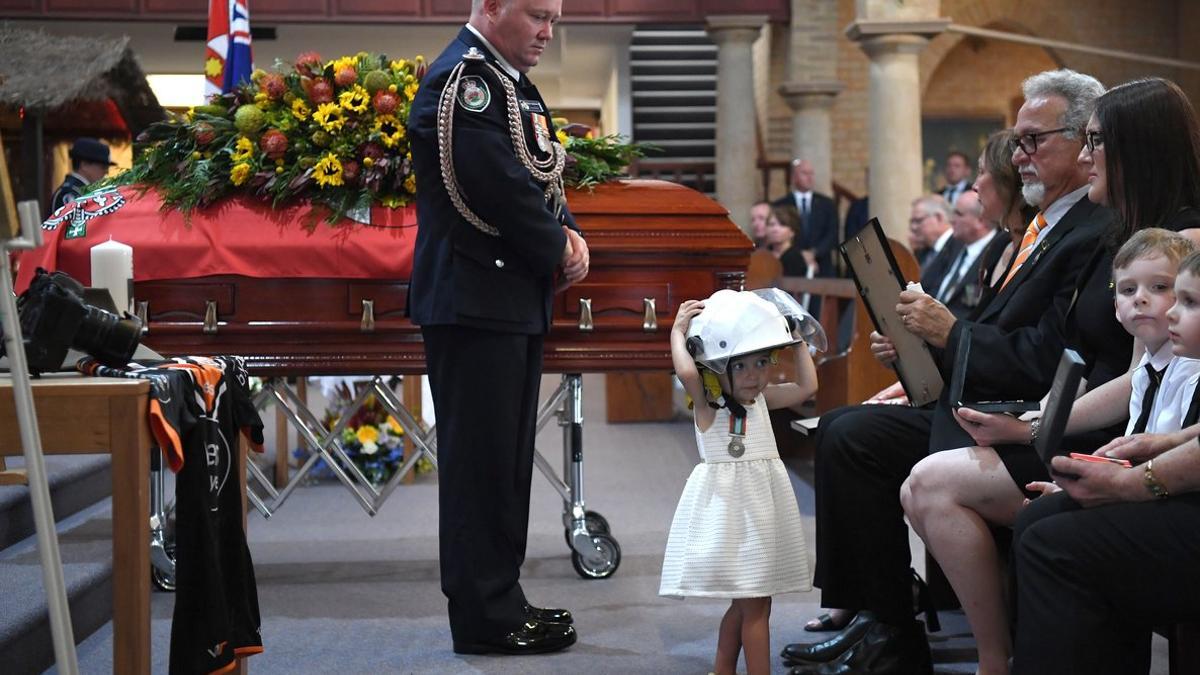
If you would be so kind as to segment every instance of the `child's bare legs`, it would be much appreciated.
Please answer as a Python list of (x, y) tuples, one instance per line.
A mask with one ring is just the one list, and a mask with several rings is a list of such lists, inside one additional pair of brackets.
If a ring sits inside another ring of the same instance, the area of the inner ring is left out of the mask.
[(724, 615), (720, 624), (716, 659), (714, 671), (716, 675), (731, 675), (736, 672), (736, 666), (742, 645), (741, 631), (742, 627), (742, 612), (738, 600), (733, 600)]
[(961, 602), (977, 642), (980, 675), (1006, 675), (1012, 648), (998, 554), (988, 524), (1011, 525), (1023, 502), (1023, 494), (1016, 486), (996, 453), (990, 448), (962, 448), (933, 454), (917, 464), (901, 489), (901, 500), (912, 525), (939, 563)]
[(748, 675), (770, 674), (771, 670), (769, 619), (771, 604), (771, 597), (734, 599), (722, 620), (719, 635), (715, 671), (717, 675), (733, 674), (736, 670), (739, 650), (744, 651)]

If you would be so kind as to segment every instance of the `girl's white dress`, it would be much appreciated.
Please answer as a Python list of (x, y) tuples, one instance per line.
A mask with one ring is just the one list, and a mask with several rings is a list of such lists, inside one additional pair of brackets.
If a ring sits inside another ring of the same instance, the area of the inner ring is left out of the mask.
[(730, 456), (729, 409), (720, 408), (711, 427), (703, 433), (696, 429), (697, 444), (703, 461), (691, 473), (679, 502), (669, 534), (659, 595), (735, 598), (761, 597), (811, 589), (808, 559), (800, 514), (786, 470), (779, 458), (764, 397), (760, 394), (747, 410), (745, 450), (741, 457)]

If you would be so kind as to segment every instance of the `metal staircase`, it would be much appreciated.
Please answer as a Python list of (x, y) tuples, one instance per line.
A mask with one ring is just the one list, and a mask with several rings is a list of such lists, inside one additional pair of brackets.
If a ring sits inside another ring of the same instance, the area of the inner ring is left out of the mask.
[(662, 150), (640, 160), (634, 170), (637, 175), (675, 181), (711, 195), (715, 190), (715, 137), (717, 62), (717, 48), (700, 25), (652, 25), (634, 29), (630, 50), (633, 135), (635, 141), (652, 143)]

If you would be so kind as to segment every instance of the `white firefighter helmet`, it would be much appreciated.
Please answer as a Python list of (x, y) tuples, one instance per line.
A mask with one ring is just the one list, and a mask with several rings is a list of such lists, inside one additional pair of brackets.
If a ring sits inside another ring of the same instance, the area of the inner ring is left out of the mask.
[(719, 290), (706, 300), (704, 310), (692, 320), (688, 330), (687, 344), (689, 352), (697, 363), (717, 373), (724, 373), (731, 359), (748, 354), (790, 346), (805, 341), (821, 350), (825, 350), (825, 335), (819, 324), (788, 294), (777, 289), (763, 289), (756, 291)]

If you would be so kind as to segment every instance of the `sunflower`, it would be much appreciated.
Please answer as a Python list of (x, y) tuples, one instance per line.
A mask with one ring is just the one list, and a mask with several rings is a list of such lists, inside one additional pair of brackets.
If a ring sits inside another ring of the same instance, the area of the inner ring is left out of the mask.
[(322, 187), (343, 185), (343, 168), (341, 163), (333, 153), (326, 153), (317, 163), (313, 168), (313, 176), (317, 183)]
[(240, 162), (244, 162), (250, 159), (254, 154), (256, 147), (255, 143), (245, 136), (240, 136), (237, 140), (235, 149), (231, 154), (232, 161), (236, 163)]
[(352, 112), (361, 114), (366, 111), (371, 101), (371, 97), (365, 88), (355, 83), (352, 87), (343, 92), (339, 96), (339, 102), (341, 107)]
[(394, 115), (380, 115), (376, 117), (372, 130), (380, 134), (383, 144), (389, 148), (393, 147), (405, 138), (405, 128)]
[(291, 108), (293, 116), (302, 121), (307, 120), (307, 119), (311, 113), (311, 110), (306, 102), (302, 99), (298, 98), (292, 101)]
[(338, 132), (344, 125), (344, 114), (341, 108), (337, 104), (331, 103), (323, 103), (318, 107), (317, 111), (312, 114), (313, 120), (320, 124), (325, 131), (332, 132)]
[(232, 168), (230, 174), (231, 181), (236, 187), (244, 184), (251, 174), (251, 166), (246, 163), (237, 163)]

